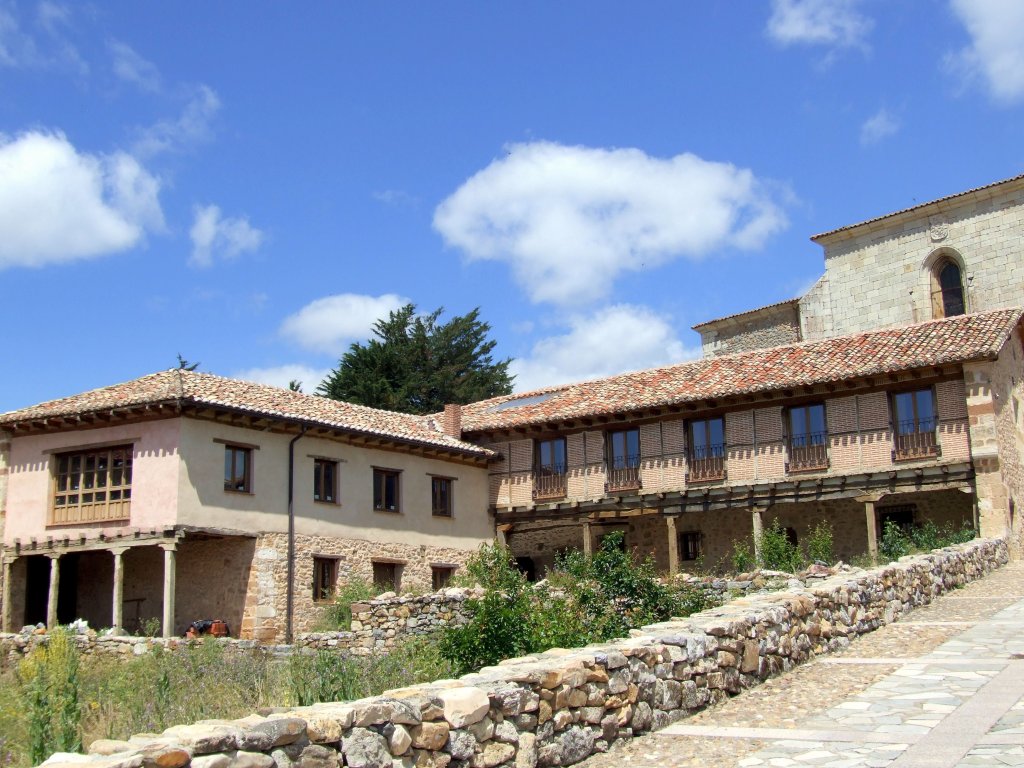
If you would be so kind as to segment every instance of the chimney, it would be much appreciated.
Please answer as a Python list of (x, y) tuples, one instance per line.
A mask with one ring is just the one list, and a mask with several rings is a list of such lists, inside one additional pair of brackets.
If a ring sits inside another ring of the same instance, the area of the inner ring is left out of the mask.
[(446, 404), (444, 410), (442, 422), (442, 429), (444, 434), (457, 439), (461, 439), (462, 434), (461, 419), (461, 405), (457, 404)]

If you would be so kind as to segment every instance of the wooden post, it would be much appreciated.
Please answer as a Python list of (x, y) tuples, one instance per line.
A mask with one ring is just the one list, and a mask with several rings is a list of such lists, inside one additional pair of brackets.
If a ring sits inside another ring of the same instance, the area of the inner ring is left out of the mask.
[(116, 635), (123, 633), (123, 557), (124, 549), (120, 548), (116, 548), (111, 550), (114, 559), (112, 601), (112, 620), (111, 625)]
[(755, 560), (760, 564), (761, 556), (761, 540), (763, 533), (763, 512), (759, 509), (752, 509), (752, 524), (754, 543), (754, 550)]
[(675, 577), (679, 571), (679, 546), (677, 528), (677, 518), (674, 516), (666, 516), (666, 521), (668, 541), (668, 556), (669, 577)]
[(57, 614), (59, 590), (60, 572), (59, 564), (60, 554), (48, 554), (51, 561), (46, 624), (48, 629), (57, 626)]
[(164, 551), (163, 613), (162, 624), (162, 632), (164, 638), (174, 637), (175, 603), (176, 569), (176, 544), (161, 544)]
[(873, 561), (877, 561), (878, 555), (878, 541), (877, 518), (874, 500), (864, 501), (865, 509), (865, 515), (867, 531), (867, 537), (868, 553)]
[(13, 585), (14, 567), (17, 557), (10, 555), (5, 555), (3, 563), (4, 568), (2, 616), (0, 616), (0, 631), (6, 632), (10, 632), (14, 631), (12, 624), (13, 620), (12, 597)]
[(583, 551), (586, 556), (591, 556), (593, 547), (592, 542), (591, 527), (589, 522), (585, 521), (582, 525), (583, 545)]

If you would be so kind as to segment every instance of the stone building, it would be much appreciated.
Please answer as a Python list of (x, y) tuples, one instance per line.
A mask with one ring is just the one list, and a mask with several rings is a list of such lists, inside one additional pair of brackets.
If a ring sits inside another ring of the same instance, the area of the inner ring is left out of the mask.
[(193, 619), (225, 619), (236, 636), (279, 641), (310, 626), (338, 583), (356, 575), (385, 587), (429, 589), (445, 582), (471, 551), (494, 536), (486, 508), (488, 450), (451, 437), (452, 420), (392, 413), (186, 370), (173, 370), (0, 415), (0, 518), (3, 522), (3, 629), (84, 618), (93, 626), (135, 629), (161, 622), (164, 635), (181, 634)]
[(528, 567), (542, 569), (565, 547), (589, 548), (610, 530), (622, 530), (630, 547), (653, 555), (662, 570), (726, 561), (734, 540), (751, 538), (768, 517), (777, 518), (798, 541), (820, 519), (833, 525), (840, 556), (874, 552), (883, 522), (974, 523), (985, 536), (1011, 534), (1019, 549), (1020, 525), (1014, 512), (1024, 489), (1020, 310), (1024, 302), (1024, 175), (812, 237), (824, 248), (825, 273), (805, 296), (699, 324), (705, 360), (477, 403), (463, 410), (464, 437), (494, 449), (502, 458), (491, 467), (490, 498), (498, 530)]

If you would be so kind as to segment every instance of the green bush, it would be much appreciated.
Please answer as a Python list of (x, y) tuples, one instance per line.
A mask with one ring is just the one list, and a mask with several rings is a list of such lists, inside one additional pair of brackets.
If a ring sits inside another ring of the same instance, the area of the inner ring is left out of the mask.
[(325, 608), (317, 627), (323, 631), (347, 630), (351, 629), (352, 614), (351, 607), (354, 603), (363, 602), (376, 596), (379, 592), (373, 585), (361, 579), (353, 578), (337, 589), (333, 600), (329, 606)]
[(910, 538), (894, 520), (887, 520), (884, 525), (882, 536), (878, 543), (879, 553), (888, 561), (896, 560), (910, 553), (912, 545)]
[(831, 526), (827, 521), (822, 520), (812, 529), (806, 541), (807, 559), (811, 562), (820, 562), (830, 566), (835, 560), (833, 548), (833, 534)]
[(748, 542), (741, 540), (735, 540), (733, 543), (733, 550), (731, 559), (733, 570), (738, 573), (742, 573), (752, 570), (756, 565), (754, 556)]
[(797, 545), (790, 542), (778, 518), (775, 518), (770, 525), (763, 529), (760, 538), (759, 545), (755, 548), (759, 551), (758, 565), (763, 568), (794, 573), (800, 570), (804, 564), (803, 557)]
[(33, 764), (39, 764), (55, 751), (79, 751), (82, 745), (79, 672), (80, 656), (72, 634), (65, 627), (57, 627), (49, 634), (46, 645), (38, 645), (18, 667), (26, 706), (30, 758)]

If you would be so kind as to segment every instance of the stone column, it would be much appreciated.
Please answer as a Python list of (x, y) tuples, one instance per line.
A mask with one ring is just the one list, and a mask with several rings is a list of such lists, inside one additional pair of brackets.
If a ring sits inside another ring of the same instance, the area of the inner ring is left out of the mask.
[(674, 516), (666, 516), (666, 521), (668, 541), (668, 560), (669, 576), (673, 577), (677, 575), (679, 571), (679, 546), (677, 528), (677, 518)]
[(867, 540), (868, 554), (873, 561), (877, 561), (878, 555), (878, 536), (876, 506), (876, 500), (864, 500), (865, 510), (865, 519), (867, 531)]
[(125, 550), (122, 548), (115, 548), (110, 550), (114, 558), (112, 600), (112, 618), (111, 625), (117, 635), (123, 633), (123, 554)]
[(508, 535), (511, 531), (513, 527), (511, 524), (503, 524), (496, 526), (496, 545), (506, 548), (508, 547)]
[(12, 600), (14, 569), (14, 565), (17, 559), (17, 556), (4, 555), (3, 566), (4, 570), (3, 575), (2, 616), (0, 616), (0, 631), (7, 632), (15, 631), (12, 625), (13, 617)]
[(760, 562), (761, 556), (761, 540), (763, 533), (763, 510), (759, 509), (751, 509), (752, 519), (752, 524), (754, 544), (754, 553), (756, 562)]
[(160, 544), (164, 551), (163, 611), (162, 624), (162, 631), (163, 637), (168, 638), (174, 636), (175, 603), (176, 571), (176, 543)]
[(584, 554), (588, 556), (592, 555), (593, 546), (592, 541), (591, 525), (588, 521), (584, 521), (582, 525), (583, 549)]
[(60, 570), (59, 566), (60, 554), (48, 554), (51, 562), (47, 610), (46, 624), (49, 629), (57, 626), (57, 613), (59, 590)]

